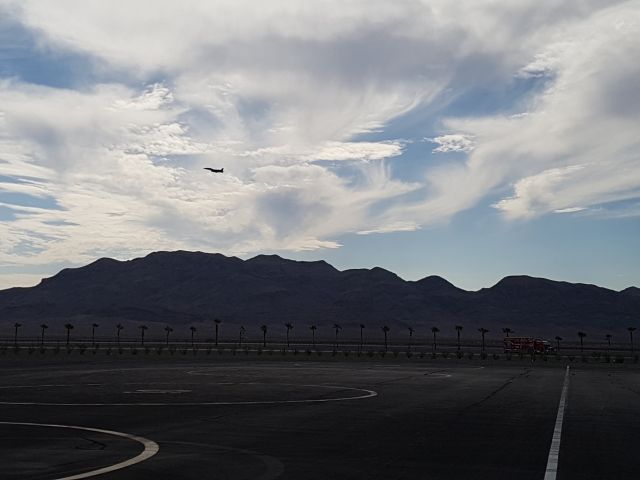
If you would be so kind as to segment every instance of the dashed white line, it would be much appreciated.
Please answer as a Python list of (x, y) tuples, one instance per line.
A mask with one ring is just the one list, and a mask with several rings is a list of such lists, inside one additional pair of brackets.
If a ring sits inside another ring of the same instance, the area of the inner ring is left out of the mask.
[(561, 435), (563, 423), (564, 413), (567, 403), (567, 395), (569, 383), (569, 366), (567, 366), (559, 404), (557, 416), (547, 463), (544, 480), (555, 480), (557, 473), (561, 439)]
[(122, 437), (141, 443), (145, 449), (140, 454), (125, 461), (95, 470), (70, 476), (60, 477), (54, 480), (78, 480), (95, 476), (119, 470), (141, 462), (155, 455), (159, 451), (159, 447), (157, 443), (146, 438), (120, 432), (108, 430), (87, 427), (53, 424), (30, 423), (20, 422), (6, 422), (0, 421), (0, 425), (11, 425), (30, 426), (58, 428), (87, 431)]

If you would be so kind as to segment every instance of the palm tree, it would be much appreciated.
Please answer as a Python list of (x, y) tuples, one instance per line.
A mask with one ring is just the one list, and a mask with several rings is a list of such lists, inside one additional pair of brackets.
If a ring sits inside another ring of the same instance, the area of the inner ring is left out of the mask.
[(173, 328), (169, 326), (166, 326), (164, 329), (166, 333), (166, 345), (168, 348), (169, 344), (169, 336), (172, 331), (173, 333)]
[(335, 323), (334, 325), (335, 333), (335, 349), (338, 350), (338, 336), (339, 332), (342, 328), (339, 324)]
[(289, 334), (290, 330), (294, 329), (293, 328), (293, 325), (290, 323), (286, 323), (285, 325), (287, 330), (286, 333), (287, 347), (288, 349), (290, 345)]
[(23, 325), (21, 324), (16, 322), (15, 324), (14, 322), (14, 345), (16, 349), (18, 346), (18, 329)]
[(362, 351), (363, 347), (363, 331), (365, 327), (364, 323), (359, 325), (360, 329), (360, 351)]
[(439, 328), (434, 326), (434, 327), (431, 328), (431, 330), (433, 334), (433, 354), (435, 355), (437, 348), (436, 334), (439, 332)]
[(41, 324), (40, 326), (41, 330), (41, 348), (45, 347), (44, 346), (44, 337), (45, 331), (48, 327), (49, 326), (45, 324)]
[(263, 347), (266, 347), (266, 339), (267, 329), (267, 325), (262, 325), (260, 328), (263, 334)]
[(117, 332), (117, 344), (119, 348), (120, 346), (120, 331), (124, 328), (121, 324), (117, 324), (116, 326)]
[(315, 341), (315, 335), (317, 328), (317, 326), (316, 325), (312, 325), (308, 328), (312, 331), (312, 345), (314, 349), (316, 344)]
[(149, 328), (145, 325), (141, 325), (137, 328), (139, 328), (141, 332), (141, 346), (145, 345), (144, 344), (144, 339), (145, 331)]
[(477, 330), (481, 333), (482, 340), (481, 349), (481, 353), (484, 354), (485, 352), (485, 334), (489, 332), (489, 330), (485, 328), (482, 327)]
[(612, 335), (610, 334), (606, 334), (605, 336), (607, 340), (608, 344), (607, 353), (608, 355), (611, 347), (611, 341)]
[(196, 327), (192, 326), (190, 328), (191, 333), (191, 337), (192, 349), (195, 349), (194, 338), (195, 332), (197, 331)]
[(216, 348), (218, 345), (218, 340), (219, 326), (221, 322), (222, 321), (216, 318), (217, 319), (214, 319), (215, 327), (215, 342)]
[(388, 333), (390, 330), (390, 328), (386, 325), (385, 324), (382, 328), (382, 330), (384, 333), (385, 340), (384, 338), (385, 353), (388, 349), (388, 343), (387, 341), (388, 337)]
[(582, 355), (583, 351), (583, 340), (585, 336), (586, 338), (586, 333), (582, 332), (578, 332), (578, 335), (580, 339), (581, 353)]
[(562, 337), (558, 336), (556, 336), (555, 339), (557, 342), (557, 350), (559, 353), (560, 349), (560, 342), (563, 340)]
[(636, 327), (631, 327), (631, 326), (626, 329), (629, 331), (630, 337), (631, 354), (633, 357), (634, 352), (633, 333), (636, 329)]
[(66, 342), (67, 347), (69, 346), (70, 340), (70, 331), (75, 327), (70, 323), (68, 323), (64, 325), (64, 326), (67, 331)]
[(95, 329), (100, 326), (97, 323), (93, 323), (92, 326), (92, 344), (95, 348)]
[(505, 337), (509, 337), (510, 334), (513, 333), (513, 330), (508, 327), (506, 327), (502, 329), (503, 333), (507, 336)]
[(456, 325), (455, 328), (457, 332), (457, 350), (459, 353), (461, 349), (460, 338), (460, 333), (463, 328), (461, 325)]
[(414, 334), (415, 330), (413, 327), (408, 327), (409, 335), (408, 347), (408, 351), (412, 350), (411, 349), (412, 341), (413, 332)]
[(239, 330), (239, 348), (243, 347), (242, 346), (242, 342), (244, 334), (246, 330), (244, 326), (241, 326)]

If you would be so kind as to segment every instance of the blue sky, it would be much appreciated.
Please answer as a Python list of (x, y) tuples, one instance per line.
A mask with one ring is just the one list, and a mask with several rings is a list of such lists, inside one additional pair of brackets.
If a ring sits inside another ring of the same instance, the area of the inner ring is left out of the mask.
[[(0, 288), (31, 285), (67, 266), (80, 266), (103, 256), (127, 260), (157, 250), (202, 250), (247, 258), (265, 252), (296, 259), (324, 259), (341, 269), (383, 266), (410, 280), (437, 273), (466, 290), (490, 286), (506, 275), (523, 274), (619, 288), (640, 284), (640, 257), (636, 249), (640, 231), (640, 108), (639, 65), (629, 59), (640, 58), (640, 2), (591, 1), (451, 2), (444, 0), (290, 2), (186, 1), (177, 7), (174, 2), (138, 0), (116, 5), (93, 1), (63, 0), (52, 2), (0, 0)], [(210, 175), (203, 166), (225, 167), (225, 175)]]

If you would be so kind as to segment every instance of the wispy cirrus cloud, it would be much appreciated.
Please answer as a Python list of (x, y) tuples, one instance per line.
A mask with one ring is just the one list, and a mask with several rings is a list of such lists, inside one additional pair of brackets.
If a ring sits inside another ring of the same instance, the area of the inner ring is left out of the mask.
[[(1, 223), (0, 263), (82, 262), (101, 254), (125, 257), (157, 249), (190, 248), (239, 253), (278, 249), (337, 248), (341, 234), (415, 230), (424, 225), (443, 221), (498, 194), (497, 209), (509, 219), (526, 218), (638, 197), (638, 139), (632, 126), (638, 123), (637, 67), (627, 59), (638, 57), (638, 6), (631, 2), (613, 2), (604, 9), (599, 2), (522, 2), (500, 5), (481, 1), (449, 2), (324, 2), (301, 6), (298, 2), (278, 1), (257, 7), (248, 2), (184, 1), (179, 10), (173, 2), (138, 0), (132, 5), (63, 0), (54, 4), (34, 1), (0, 1), (2, 12), (31, 35), (41, 54), (77, 53), (94, 73), (83, 83), (54, 88), (14, 75), (0, 80), (0, 179), (0, 193), (37, 197), (46, 201), (31, 207), (4, 200), (10, 221)], [(431, 110), (442, 130), (429, 136), (435, 153), (457, 152), (460, 159), (450, 163), (426, 162), (410, 179), (397, 175), (407, 146), (424, 138), (386, 137), (385, 126), (418, 109)], [(490, 115), (447, 113), (447, 104), (470, 92), (513, 87), (514, 82), (534, 82), (517, 99)], [(202, 171), (203, 166), (225, 166), (225, 175), (214, 176)]]
[[(594, 13), (586, 19), (568, 24), (551, 36), (552, 42), (539, 48), (541, 53), (532, 53), (533, 61), (523, 68), (544, 73), (548, 78), (541, 90), (536, 90), (521, 101), (522, 115), (503, 114), (449, 118), (443, 122), (454, 134), (438, 141), (447, 152), (461, 147), (461, 138), (471, 136), (476, 143), (464, 163), (435, 166), (428, 171), (426, 179), (431, 188), (422, 202), (394, 211), (392, 217), (403, 214), (417, 222), (428, 222), (446, 218), (459, 211), (476, 205), (489, 195), (504, 195), (494, 206), (509, 219), (526, 219), (553, 212), (567, 212), (579, 205), (582, 209), (610, 203), (640, 198), (640, 141), (633, 126), (640, 124), (640, 87), (635, 79), (640, 73), (640, 67), (627, 59), (640, 55), (640, 5), (625, 2)], [(511, 188), (512, 195), (505, 194)]]

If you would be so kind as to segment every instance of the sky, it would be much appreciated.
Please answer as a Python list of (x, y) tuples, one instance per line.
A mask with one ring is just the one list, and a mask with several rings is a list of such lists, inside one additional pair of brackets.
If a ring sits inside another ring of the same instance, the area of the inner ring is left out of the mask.
[[(640, 283), (640, 17), (640, 1), (562, 0), (432, 0), (207, 1), (0, 0), (0, 288), (32, 285), (66, 267), (82, 266), (103, 256), (126, 260), (160, 250), (198, 250), (248, 258), (263, 253), (301, 260), (323, 259), (340, 269), (382, 266), (409, 280), (439, 274), (461, 288), (473, 290), (493, 285), (506, 275), (527, 275), (594, 284), (618, 290)], [(202, 167), (224, 168), (224, 174), (211, 174)]]

